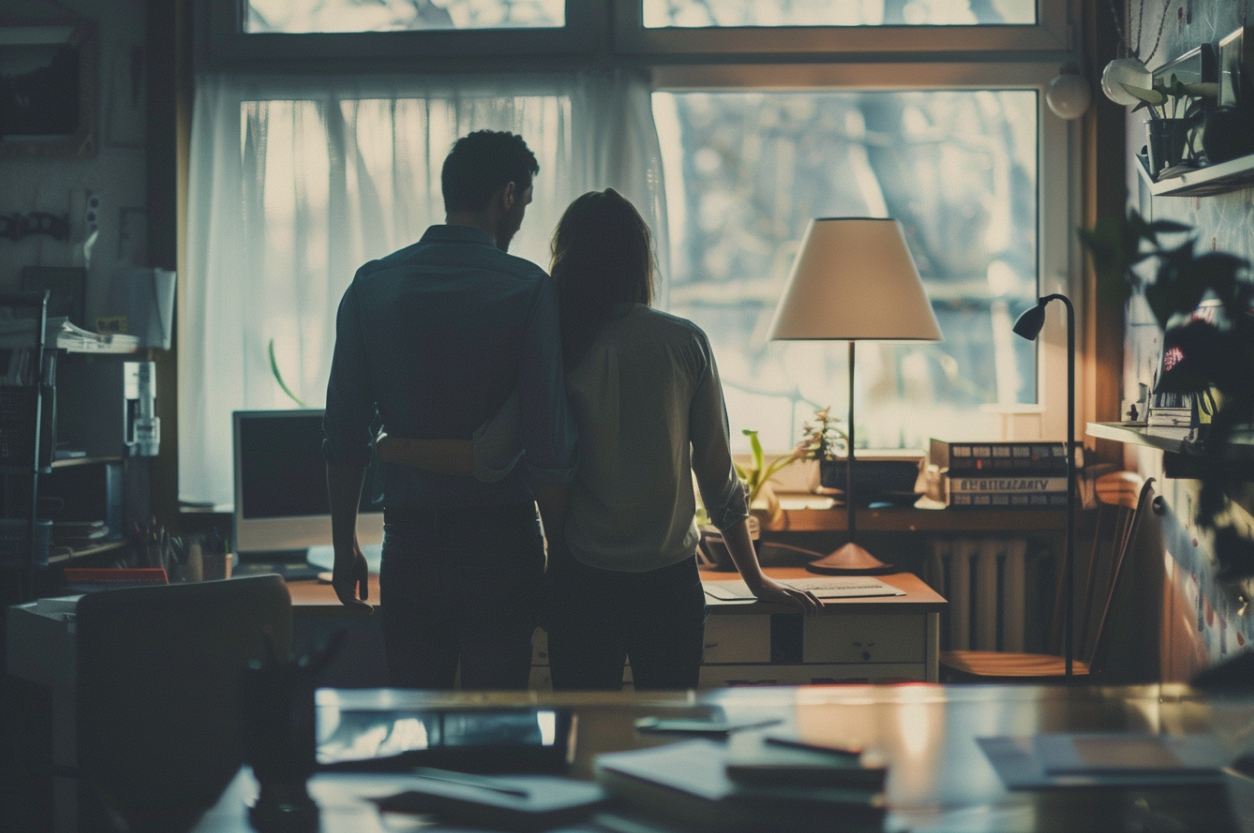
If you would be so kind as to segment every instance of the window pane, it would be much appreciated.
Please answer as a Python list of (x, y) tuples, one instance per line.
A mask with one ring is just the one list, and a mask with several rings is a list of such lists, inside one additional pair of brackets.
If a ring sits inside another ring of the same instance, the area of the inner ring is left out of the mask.
[(469, 30), (527, 28), (562, 28), (565, 24), (565, 0), (396, 0), (249, 0), (245, 28), (247, 33), (315, 33), (400, 31), (456, 29)]
[(866, 342), (858, 347), (857, 385), (857, 444), (877, 448), (920, 447), (929, 436), (980, 436), (989, 404), (1011, 405), (1035, 402), (1036, 376), (1034, 345), (1011, 335), (1013, 317), (1036, 301), (1037, 156), (1036, 93), (1032, 91), (807, 92), (654, 93), (653, 104), (664, 160), (671, 257), (665, 301), (667, 310), (695, 321), (711, 338), (727, 398), (733, 436), (741, 439), (740, 429), (758, 429), (766, 446), (784, 450), (797, 441), (802, 422), (817, 408), (831, 404), (842, 415), (847, 411), (847, 348), (845, 343), (767, 343), (767, 331), (802, 235), (811, 218), (839, 216), (895, 217), (902, 223), (946, 340), (939, 344), (890, 345)]
[(841, 3), (830, 0), (643, 0), (643, 21), (646, 28), (676, 27), (681, 28), (807, 26), (1018, 25), (1036, 24), (1036, 0), (865, 0), (847, 0)]

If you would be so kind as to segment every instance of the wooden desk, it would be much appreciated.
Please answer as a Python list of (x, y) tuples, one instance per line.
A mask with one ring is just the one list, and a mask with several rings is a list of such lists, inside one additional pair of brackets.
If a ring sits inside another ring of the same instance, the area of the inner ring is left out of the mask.
[[(700, 682), (702, 689), (750, 685), (799, 685), (833, 683), (938, 682), (940, 617), (948, 602), (914, 574), (902, 573), (878, 577), (907, 593), (903, 596), (854, 598), (827, 601), (819, 615), (803, 617), (782, 606), (762, 604), (710, 604), (705, 634), (705, 650)], [(767, 575), (775, 579), (816, 578), (802, 568), (766, 568)], [(703, 582), (737, 578), (733, 573), (702, 572)]]
[[(1231, 743), (1232, 727), (1248, 725), (1254, 715), (1254, 700), (1211, 706), (1184, 686), (1162, 685), (1122, 688), (909, 685), (905, 686), (846, 686), (721, 690), (691, 696), (490, 694), (474, 693), (458, 696), (391, 691), (345, 693), (357, 704), (418, 709), (452, 705), (552, 704), (573, 706), (580, 716), (571, 777), (590, 779), (594, 755), (659, 743), (658, 737), (635, 734), (632, 719), (686, 706), (721, 706), (729, 716), (777, 717), (784, 723), (771, 729), (795, 728), (838, 741), (858, 740), (881, 751), (889, 765), (887, 830), (938, 833), (942, 831), (996, 831), (1000, 833), (1059, 831), (1171, 830), (1180, 833), (1234, 833), (1236, 829), (1223, 787), (1131, 789), (1111, 788), (1036, 793), (1007, 791), (974, 741), (979, 737), (1073, 731), (1145, 732), (1171, 734), (1214, 730), (1221, 743)], [(387, 829), (365, 796), (386, 794), (399, 786), (390, 776), (317, 776), (311, 781), (311, 792), (322, 805), (322, 833), (384, 833)], [(245, 769), (195, 829), (196, 833), (248, 833), (246, 808), (256, 797), (256, 785)], [(1249, 785), (1229, 784), (1238, 811), (1249, 812)]]
[[(705, 639), (705, 658), (700, 681), (702, 689), (740, 685), (787, 685), (844, 682), (938, 681), (940, 615), (948, 602), (912, 573), (901, 573), (882, 577), (884, 581), (906, 591), (906, 596), (844, 599), (828, 603), (817, 617), (802, 617), (785, 607), (760, 603), (710, 606)], [(289, 583), (296, 616), (356, 616), (363, 615), (340, 604), (329, 584), (306, 581)], [(551, 689), (545, 632), (536, 631), (531, 687), (540, 690)], [(801, 568), (769, 568), (764, 571), (775, 579), (815, 577)], [(737, 573), (702, 572), (702, 581), (735, 580)], [(379, 601), (377, 576), (370, 576), (370, 601)], [(624, 680), (630, 682), (629, 669)]]

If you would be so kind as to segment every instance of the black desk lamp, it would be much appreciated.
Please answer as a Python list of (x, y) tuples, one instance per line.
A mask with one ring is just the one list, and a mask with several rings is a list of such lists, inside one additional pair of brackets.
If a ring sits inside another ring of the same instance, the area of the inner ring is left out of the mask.
[(1043, 327), (1045, 319), (1045, 308), (1050, 301), (1061, 300), (1066, 307), (1067, 321), (1067, 476), (1066, 529), (1063, 584), (1064, 588), (1064, 648), (1065, 676), (1071, 679), (1073, 672), (1074, 539), (1075, 453), (1075, 317), (1073, 305), (1064, 294), (1052, 294), (1038, 298), (1037, 304), (1020, 315), (1013, 327), (1014, 333), (1028, 340), (1035, 340)]

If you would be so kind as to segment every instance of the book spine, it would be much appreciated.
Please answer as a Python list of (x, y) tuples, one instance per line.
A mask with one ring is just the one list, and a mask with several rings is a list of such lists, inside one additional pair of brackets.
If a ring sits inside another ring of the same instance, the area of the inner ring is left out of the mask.
[(949, 493), (1014, 493), (1067, 492), (1067, 477), (1045, 476), (985, 476), (977, 477), (951, 475), (947, 476)]
[(990, 473), (1011, 472), (1026, 474), (1045, 474), (1052, 473), (1065, 474), (1067, 467), (1065, 443), (1009, 442), (983, 443), (967, 443), (949, 442), (933, 439), (930, 445), (931, 462), (942, 468), (948, 468), (951, 473), (966, 472)]
[(1066, 507), (1068, 493), (1064, 492), (1032, 493), (1017, 492), (975, 493), (949, 493), (947, 505), (952, 508), (993, 509), (1025, 509)]

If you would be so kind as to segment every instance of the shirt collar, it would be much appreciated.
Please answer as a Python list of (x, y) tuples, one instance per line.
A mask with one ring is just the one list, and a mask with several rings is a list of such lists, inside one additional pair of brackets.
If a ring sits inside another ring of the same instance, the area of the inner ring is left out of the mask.
[(442, 224), (444, 225), (433, 225), (428, 228), (421, 239), (422, 243), (440, 242), (449, 243), (469, 243), (493, 246), (495, 245), (490, 235), (481, 229), (471, 226)]

